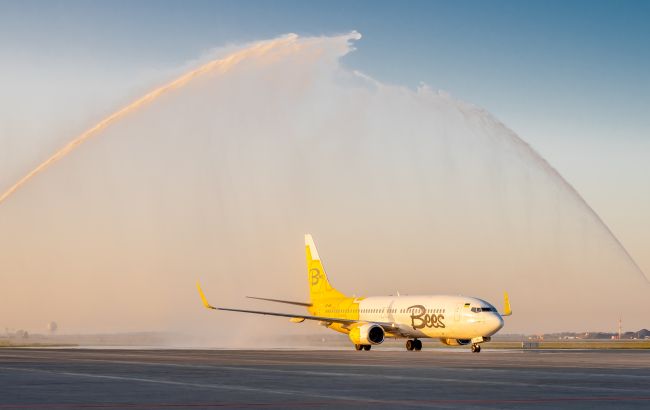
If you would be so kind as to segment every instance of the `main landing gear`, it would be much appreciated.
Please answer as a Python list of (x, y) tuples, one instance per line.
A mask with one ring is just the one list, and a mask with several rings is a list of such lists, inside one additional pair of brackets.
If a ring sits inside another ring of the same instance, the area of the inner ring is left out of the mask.
[(355, 350), (359, 351), (363, 350), (368, 351), (371, 349), (371, 345), (369, 345), (355, 344)]
[(478, 344), (472, 344), (471, 347), (471, 351), (474, 353), (479, 353), (481, 350), (481, 346)]
[(421, 341), (417, 339), (411, 340), (410, 339), (406, 341), (406, 349), (409, 351), (420, 351), (422, 348), (422, 343)]

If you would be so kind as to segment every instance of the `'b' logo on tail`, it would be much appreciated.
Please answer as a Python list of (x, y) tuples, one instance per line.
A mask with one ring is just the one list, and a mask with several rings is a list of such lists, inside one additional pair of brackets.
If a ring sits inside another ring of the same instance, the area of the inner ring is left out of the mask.
[(319, 282), (321, 278), (321, 272), (316, 268), (314, 268), (310, 270), (311, 284), (313, 286), (317, 285)]

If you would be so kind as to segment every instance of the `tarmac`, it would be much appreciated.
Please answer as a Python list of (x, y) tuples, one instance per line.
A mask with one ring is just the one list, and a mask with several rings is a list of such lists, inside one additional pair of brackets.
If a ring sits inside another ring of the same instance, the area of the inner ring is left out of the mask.
[(491, 350), (486, 346), (481, 353), (473, 354), (466, 349), (437, 349), (414, 352), (376, 348), (368, 352), (349, 350), (246, 350), (0, 349), (0, 409), (64, 409), (107, 408), (126, 409), (203, 408), (297, 408), (375, 409), (414, 408), (517, 408), (650, 408), (650, 350)]

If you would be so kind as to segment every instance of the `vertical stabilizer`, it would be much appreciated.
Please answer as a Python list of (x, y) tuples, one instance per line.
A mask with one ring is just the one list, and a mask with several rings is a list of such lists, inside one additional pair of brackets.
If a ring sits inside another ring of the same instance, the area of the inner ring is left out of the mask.
[(328, 279), (324, 268), (322, 264), (317, 250), (315, 244), (311, 235), (306, 234), (305, 239), (306, 255), (308, 275), (308, 281), (310, 292), (310, 299), (313, 304), (324, 302), (328, 300), (335, 299), (345, 298), (346, 296), (335, 289), (331, 286)]

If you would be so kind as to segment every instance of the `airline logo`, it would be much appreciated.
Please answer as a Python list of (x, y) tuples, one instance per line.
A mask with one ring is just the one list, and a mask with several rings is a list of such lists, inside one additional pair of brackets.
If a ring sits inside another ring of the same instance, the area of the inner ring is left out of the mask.
[(443, 314), (436, 314), (434, 313), (430, 314), (426, 313), (427, 309), (422, 305), (413, 305), (407, 309), (411, 314), (410, 316), (413, 329), (415, 330), (425, 328), (425, 327), (432, 328), (444, 328), (446, 327), (443, 321), (445, 318)]
[(312, 286), (316, 286), (320, 281), (322, 277), (322, 274), (319, 269), (313, 267), (310, 271), (311, 284)]

